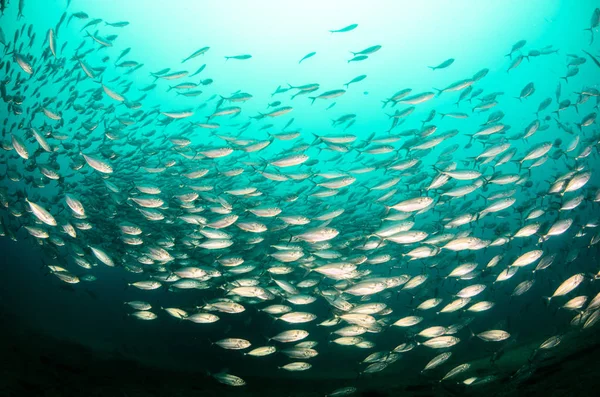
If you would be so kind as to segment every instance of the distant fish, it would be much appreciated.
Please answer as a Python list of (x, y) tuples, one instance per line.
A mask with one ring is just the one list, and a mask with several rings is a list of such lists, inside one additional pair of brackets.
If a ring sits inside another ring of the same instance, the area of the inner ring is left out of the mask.
[(129, 25), (129, 22), (125, 21), (122, 21), (113, 23), (105, 22), (105, 25), (118, 28), (124, 27)]
[(347, 61), (348, 63), (352, 62), (356, 62), (361, 61), (368, 59), (368, 56), (366, 55), (358, 55)]
[(433, 88), (435, 90), (439, 92), (437, 94), (438, 96), (445, 92), (452, 92), (462, 90), (470, 86), (474, 83), (474, 79), (464, 79), (466, 80), (461, 80), (451, 84), (445, 88), (441, 89)]
[(366, 75), (361, 75), (356, 77), (349, 82), (344, 84), (344, 85), (347, 89), (349, 85), (355, 83), (359, 82), (363, 80), (368, 76)]
[(317, 54), (315, 53), (317, 52), (311, 52), (307, 54), (298, 62), (299, 64), (303, 62), (303, 61), (312, 57)]
[(243, 55), (225, 56), (226, 61), (230, 59), (241, 60), (246, 60), (252, 58), (252, 56), (248, 54), (243, 54)]
[(341, 89), (339, 89), (335, 90), (327, 91), (315, 97), (309, 97), (312, 101), (313, 104), (316, 99), (329, 99), (338, 97), (346, 93), (346, 91)]
[(584, 50), (582, 50), (583, 52), (589, 56), (596, 65), (597, 66), (600, 68), (600, 61), (597, 60), (599, 59), (597, 59), (592, 55), (586, 51)]
[(370, 55), (380, 50), (383, 47), (380, 45), (374, 45), (363, 50), (356, 52), (349, 51), (355, 56), (360, 55)]
[(54, 30), (53, 29), (49, 29), (47, 38), (49, 45), (49, 47), (52, 53), (55, 58), (57, 57), (56, 52), (56, 46)]
[(330, 30), (331, 33), (339, 33), (348, 32), (353, 30), (358, 27), (358, 24), (352, 24), (337, 30)]
[(515, 98), (520, 100), (527, 98), (532, 95), (535, 91), (535, 87), (533, 82), (529, 82), (521, 91), (519, 97), (515, 97)]
[(526, 45), (527, 41), (525, 40), (520, 40), (513, 45), (510, 52), (504, 56), (511, 58), (509, 59), (512, 59), (512, 54), (517, 51), (518, 51), (524, 47)]
[(583, 30), (590, 31), (591, 34), (590, 45), (593, 43), (594, 39), (594, 29), (598, 27), (600, 23), (600, 8), (596, 8), (593, 13), (590, 22), (590, 27)]
[(204, 54), (211, 48), (209, 47), (203, 47), (196, 51), (186, 58), (182, 60), (182, 64), (183, 63), (189, 60)]
[(188, 76), (191, 77), (192, 77), (200, 73), (206, 68), (206, 64), (204, 64), (198, 68), (197, 71), (190, 75)]
[(454, 58), (449, 58), (451, 59), (448, 59), (436, 66), (427, 66), (433, 70), (442, 69), (443, 69), (448, 67), (454, 63)]

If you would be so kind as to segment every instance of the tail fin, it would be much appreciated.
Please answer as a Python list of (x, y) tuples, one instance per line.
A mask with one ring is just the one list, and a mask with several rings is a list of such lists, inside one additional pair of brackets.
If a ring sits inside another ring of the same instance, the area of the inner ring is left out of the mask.
[(594, 33), (592, 28), (587, 28), (582, 30), (586, 31), (590, 31), (591, 35), (591, 39), (589, 44), (591, 45), (593, 43), (594, 39)]

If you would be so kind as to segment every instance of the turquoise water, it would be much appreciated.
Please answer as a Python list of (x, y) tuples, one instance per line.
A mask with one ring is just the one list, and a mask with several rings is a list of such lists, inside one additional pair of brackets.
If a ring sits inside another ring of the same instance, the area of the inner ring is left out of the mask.
[[(239, 376), (249, 393), (266, 393), (265, 382), (273, 382), (275, 393), (296, 386), (297, 392), (340, 395), (378, 391), (478, 393), (478, 387), (505, 392), (517, 389), (529, 379), (544, 380), (542, 368), (596, 345), (598, 209), (597, 177), (599, 44), (596, 4), (590, 1), (466, 2), (365, 2), (183, 1), (170, 4), (153, 1), (92, 1), (52, 2), (12, 0), (0, 19), (5, 50), (1, 59), (3, 137), (1, 158), (3, 279), (2, 311), (15, 319), (13, 332), (41, 333), (156, 369), (201, 375), (207, 390), (232, 391)], [(431, 348), (421, 331), (438, 326), (450, 345)], [(310, 318), (295, 324), (281, 313), (264, 311), (276, 303)], [(272, 338), (290, 328), (309, 332), (305, 338), (285, 343)], [(358, 325), (357, 340), (337, 340), (336, 330)], [(385, 308), (349, 317), (352, 307), (377, 302)], [(238, 350), (220, 346), (223, 338), (240, 338), (252, 345)], [(260, 346), (276, 346), (277, 353), (260, 358), (244, 354)], [(439, 367), (422, 372), (426, 364), (440, 353), (452, 353)], [(504, 116), (487, 125), (503, 127), (484, 136), (481, 128), (496, 111)], [(224, 299), (244, 310), (235, 314), (213, 306)], [(287, 349), (304, 340), (301, 353), (315, 357), (294, 358)], [(137, 311), (123, 302), (147, 301), (153, 308)], [(416, 308), (429, 299), (442, 299), (437, 307), (424, 311)], [(381, 45), (364, 60), (352, 60), (354, 54)], [(310, 363), (308, 370), (288, 371), (290, 362)], [(319, 85), (313, 92), (300, 93), (289, 86)], [(80, 201), (86, 215), (78, 215), (67, 195)], [(467, 310), (480, 301), (494, 305), (486, 311)], [(135, 223), (140, 233), (123, 232), (122, 222)], [(421, 103), (405, 103), (410, 96), (431, 93)], [(196, 289), (179, 288), (180, 279), (193, 279)], [(334, 98), (314, 98), (340, 88), (346, 90)], [(449, 194), (461, 186), (472, 190), (453, 199)], [(228, 227), (215, 225), (226, 216), (236, 216)], [(457, 276), (451, 272), (468, 263), (476, 265)], [(481, 290), (465, 298), (464, 287), (479, 286)], [(468, 299), (456, 312), (442, 307)], [(540, 155), (530, 151), (545, 142), (549, 149)], [(573, 221), (566, 230), (552, 229), (560, 221)], [(394, 116), (413, 107), (414, 111), (394, 123)], [(166, 80), (165, 74), (186, 71), (181, 78)], [(514, 262), (528, 252), (533, 258), (526, 264)], [(413, 315), (414, 325), (392, 324)], [(472, 218), (453, 227), (453, 219), (468, 215)], [(204, 169), (207, 175), (194, 179), (189, 173)], [(504, 282), (497, 277), (506, 271), (516, 272)], [(511, 63), (521, 55), (527, 58), (511, 70)], [(394, 225), (399, 229), (387, 235), (381, 228)], [(464, 363), (464, 371), (448, 376), (451, 370)], [(140, 281), (157, 283), (155, 288), (133, 284)], [(432, 188), (432, 183), (445, 175), (448, 181)], [(347, 264), (330, 274), (324, 267)], [(47, 40), (49, 28), (54, 36), (53, 51)], [(411, 259), (419, 248), (430, 255)], [(244, 259), (227, 267), (227, 257)], [(205, 53), (181, 62), (205, 46)], [(431, 200), (424, 204), (406, 202), (418, 198)], [(411, 93), (388, 100), (405, 88)], [(431, 70), (451, 58), (448, 67)], [(233, 106), (234, 115), (218, 115)], [(510, 57), (511, 47), (526, 40)], [(558, 112), (560, 100), (571, 104)], [(205, 314), (201, 324), (189, 320)], [(496, 155), (485, 152), (503, 145)], [(464, 80), (463, 89), (449, 88)], [(521, 227), (540, 223), (529, 232)], [(278, 163), (283, 157), (297, 165)], [(552, 101), (538, 112), (546, 97)], [(532, 82), (533, 94), (523, 91)], [(289, 259), (289, 249), (300, 256)]]

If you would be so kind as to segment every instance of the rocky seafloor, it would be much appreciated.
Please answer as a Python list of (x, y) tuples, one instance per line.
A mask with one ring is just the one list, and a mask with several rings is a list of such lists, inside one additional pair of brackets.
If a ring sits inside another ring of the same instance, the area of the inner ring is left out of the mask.
[[(172, 397), (207, 396), (323, 396), (339, 387), (354, 385), (358, 386), (357, 396), (453, 396), (468, 395), (507, 396), (597, 396), (600, 385), (600, 365), (598, 361), (600, 346), (592, 335), (586, 338), (576, 338), (575, 350), (574, 342), (543, 356), (537, 355), (530, 366), (518, 365), (531, 356), (532, 345), (514, 346), (495, 362), (500, 379), (486, 385), (466, 387), (455, 382), (446, 381), (442, 383), (424, 378), (406, 378), (391, 368), (379, 374), (364, 377), (359, 380), (329, 379), (324, 377), (293, 379), (274, 376), (246, 377), (247, 386), (234, 388), (219, 384), (206, 373), (199, 371), (190, 372), (152, 366), (129, 357), (133, 354), (124, 350), (106, 352), (38, 332), (28, 327), (12, 314), (0, 312), (1, 335), (0, 342), (0, 397), (41, 396), (118, 397), (167, 396)], [(473, 375), (477, 375), (478, 362), (472, 362)], [(480, 367), (489, 367), (489, 363), (482, 360)]]

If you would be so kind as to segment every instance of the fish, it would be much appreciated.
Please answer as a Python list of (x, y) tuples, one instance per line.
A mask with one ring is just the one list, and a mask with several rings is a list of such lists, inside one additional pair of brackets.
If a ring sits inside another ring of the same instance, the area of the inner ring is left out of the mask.
[(368, 55), (359, 55), (355, 56), (351, 59), (347, 61), (348, 63), (353, 62), (357, 62), (362, 61), (368, 59)]
[(361, 55), (366, 56), (370, 55), (380, 50), (383, 47), (380, 45), (375, 45), (356, 52), (350, 51), (353, 55), (354, 57), (359, 56)]
[(237, 387), (244, 386), (246, 383), (243, 379), (237, 376), (230, 374), (222, 372), (221, 373), (213, 374), (212, 376), (220, 383), (224, 384), (228, 386), (232, 386)]
[(316, 52), (312, 51), (314, 52), (310, 52), (300, 59), (298, 63), (300, 64), (301, 63), (305, 60), (310, 58), (314, 56), (315, 54), (316, 56)]
[(313, 97), (309, 97), (309, 100), (310, 98), (313, 104), (316, 99), (330, 99), (338, 97), (345, 94), (347, 90), (339, 89), (335, 89), (337, 90), (333, 90), (327, 91), (317, 96)]
[(544, 298), (549, 305), (551, 299), (562, 296), (566, 295), (572, 291), (580, 285), (584, 280), (584, 276), (581, 272), (570, 277), (560, 284), (551, 296)]
[(589, 28), (583, 29), (586, 31), (590, 31), (591, 38), (589, 44), (593, 44), (594, 38), (594, 29), (598, 27), (600, 24), (600, 8), (596, 8), (592, 14), (592, 15)]
[(474, 79), (466, 79), (464, 80), (460, 80), (453, 83), (446, 87), (447, 88), (441, 89), (433, 88), (437, 93), (438, 96), (446, 92), (452, 92), (461, 90), (466, 88), (470, 86), (474, 83)]
[(535, 87), (533, 82), (529, 83), (521, 90), (519, 97), (515, 97), (515, 98), (520, 100), (520, 101), (524, 98), (526, 98), (532, 95), (535, 91)]
[(351, 24), (349, 25), (344, 27), (336, 30), (331, 30), (328, 32), (333, 33), (343, 33), (351, 31), (357, 28), (358, 26), (358, 24)]
[(129, 25), (129, 22), (125, 21), (122, 21), (111, 23), (105, 21), (105, 25), (108, 26), (112, 27), (121, 28)]
[(487, 342), (496, 342), (503, 341), (509, 338), (510, 338), (510, 334), (508, 332), (501, 330), (488, 330), (477, 334), (477, 337)]
[(588, 52), (584, 50), (582, 50), (594, 63), (594, 64), (600, 68), (600, 61), (598, 59)]
[(252, 58), (252, 55), (247, 54), (243, 54), (241, 55), (225, 56), (226, 61), (230, 59), (239, 60), (246, 60)]
[(344, 84), (344, 85), (347, 89), (349, 85), (355, 83), (362, 81), (368, 76), (364, 75), (361, 75), (354, 78), (350, 81), (349, 82)]
[(504, 56), (509, 58), (512, 59), (512, 54), (522, 49), (527, 43), (527, 41), (525, 40), (520, 40), (514, 44), (513, 45), (510, 52), (509, 53)]
[(454, 58), (449, 58), (438, 65), (436, 66), (429, 66), (427, 67), (433, 70), (442, 69), (444, 69), (450, 66), (454, 63)]

